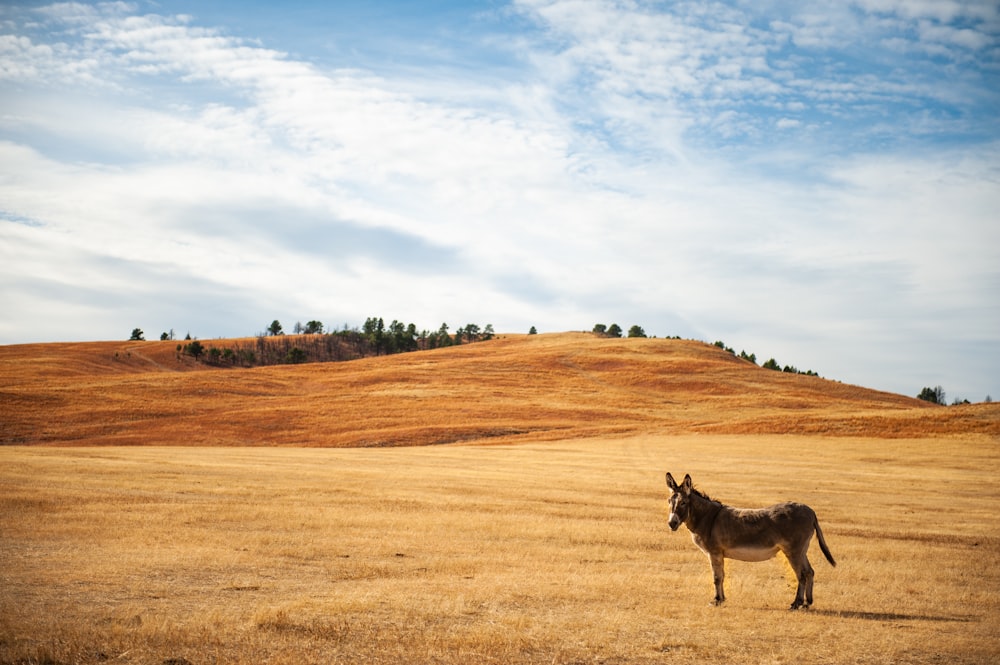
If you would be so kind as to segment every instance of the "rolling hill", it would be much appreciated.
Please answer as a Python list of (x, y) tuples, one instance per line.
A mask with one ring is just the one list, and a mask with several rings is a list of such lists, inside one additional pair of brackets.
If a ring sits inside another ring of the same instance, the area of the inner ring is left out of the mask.
[(280, 445), (345, 447), (426, 445), (453, 443), (507, 443), (638, 434), (796, 434), (898, 438), (976, 434), (1000, 436), (1000, 404), (939, 407), (911, 398), (813, 377), (765, 370), (708, 344), (681, 340), (600, 338), (583, 332), (542, 335), (509, 335), (476, 344), (344, 362), (237, 369), (212, 368), (177, 354), (176, 342), (102, 342), (0, 346), (0, 444), (111, 445)]

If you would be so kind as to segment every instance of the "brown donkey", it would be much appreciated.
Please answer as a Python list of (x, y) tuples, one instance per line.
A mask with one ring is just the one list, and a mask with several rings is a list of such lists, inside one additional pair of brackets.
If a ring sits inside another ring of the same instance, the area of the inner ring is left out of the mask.
[(670, 529), (676, 531), (682, 523), (687, 526), (696, 545), (710, 557), (716, 590), (715, 603), (720, 605), (724, 600), (724, 558), (755, 562), (768, 560), (781, 551), (786, 557), (799, 580), (795, 599), (791, 606), (792, 610), (812, 605), (814, 572), (806, 556), (814, 530), (823, 554), (832, 566), (837, 566), (828, 548), (814, 511), (806, 505), (797, 503), (783, 503), (760, 509), (742, 509), (726, 506), (693, 488), (689, 474), (679, 486), (668, 471), (665, 481), (671, 490), (669, 523)]

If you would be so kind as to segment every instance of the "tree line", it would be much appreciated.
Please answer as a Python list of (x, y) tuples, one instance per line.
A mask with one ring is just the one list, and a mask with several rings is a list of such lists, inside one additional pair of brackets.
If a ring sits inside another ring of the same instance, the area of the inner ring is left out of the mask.
[[(934, 387), (924, 387), (917, 396), (918, 399), (934, 404), (943, 405), (947, 404), (945, 391), (941, 385)], [(956, 398), (952, 403), (953, 406), (969, 404), (972, 403), (967, 399)], [(992, 403), (992, 399), (991, 395), (987, 394), (983, 403)]]
[(214, 366), (249, 367), (320, 362), (337, 362), (362, 358), (446, 347), (489, 340), (496, 335), (490, 323), (483, 327), (470, 323), (451, 332), (449, 324), (443, 323), (436, 331), (418, 330), (414, 323), (405, 324), (395, 319), (387, 325), (382, 317), (369, 317), (362, 328), (350, 328), (345, 325), (343, 329), (326, 331), (322, 322), (314, 320), (304, 325), (296, 323), (293, 329), (296, 333), (293, 337), (285, 334), (282, 325), (277, 319), (252, 339), (230, 341), (225, 345), (206, 344), (196, 339), (177, 346), (177, 353)]
[[(820, 375), (812, 370), (800, 370), (792, 365), (782, 365), (772, 357), (759, 366), (765, 369), (787, 373), (811, 376), (818, 376)], [(757, 365), (757, 357), (755, 353), (748, 353), (743, 349), (738, 355), (733, 348), (728, 346), (722, 340), (714, 342), (715, 346), (752, 363)]]
[[(598, 322), (591, 331), (596, 335), (609, 338), (623, 338), (623, 329), (616, 323), (609, 325)], [(647, 334), (641, 326), (637, 325), (632, 325), (628, 331), (627, 336), (630, 338), (646, 338)]]
[[(760, 366), (766, 369), (788, 373), (799, 374), (811, 376), (819, 376), (816, 372), (809, 370), (802, 371), (791, 365), (781, 366), (773, 357)], [(597, 323), (591, 331), (595, 334), (603, 337), (620, 338), (624, 335), (622, 328), (616, 323), (609, 325)], [(644, 338), (648, 336), (642, 327), (638, 325), (632, 325), (626, 334), (630, 338)], [(747, 353), (744, 349), (737, 356), (756, 365), (758, 360), (755, 353)], [(737, 355), (733, 349), (721, 341), (715, 341), (714, 345), (732, 354)], [(671, 339), (680, 339), (679, 335)]]

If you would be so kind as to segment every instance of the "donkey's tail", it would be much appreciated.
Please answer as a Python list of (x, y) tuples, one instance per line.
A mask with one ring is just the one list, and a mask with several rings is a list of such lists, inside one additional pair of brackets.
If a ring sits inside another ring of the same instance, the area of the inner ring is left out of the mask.
[(815, 530), (821, 550), (830, 564), (835, 567), (836, 563), (828, 547), (819, 524), (818, 519), (814, 519), (814, 524)]

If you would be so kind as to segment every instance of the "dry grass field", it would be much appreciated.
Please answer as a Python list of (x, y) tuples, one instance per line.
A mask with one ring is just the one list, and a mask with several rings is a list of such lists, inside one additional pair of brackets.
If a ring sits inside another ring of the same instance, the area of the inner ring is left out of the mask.
[[(170, 342), (0, 347), (0, 442), (0, 481), (0, 664), (145, 663), (160, 665), (219, 663), (994, 663), (1000, 656), (1000, 414), (999, 405), (935, 408), (908, 398), (818, 379), (764, 371), (705, 344), (668, 340), (607, 340), (571, 334), (511, 337), (477, 345), (340, 364), (237, 370), (206, 369), (177, 359)], [(666, 527), (666, 471), (691, 474), (699, 488), (732, 505), (755, 506), (796, 499), (815, 508), (838, 566), (831, 568), (813, 544), (817, 605), (808, 611), (789, 612), (795, 584), (783, 562), (727, 563), (727, 605), (714, 608), (710, 567), (683, 527), (674, 534)]]
[[(993, 663), (1000, 654), (1000, 496), (997, 442), (980, 438), (935, 440), (735, 436), (633, 436), (510, 446), (457, 446), (382, 449), (10, 447), (0, 451), (0, 663), (669, 663)], [(795, 498), (815, 507), (839, 566), (829, 567), (813, 544), (817, 604), (812, 610), (787, 611), (795, 589), (783, 563), (728, 563), (727, 605), (713, 608), (710, 568), (683, 528), (672, 534), (666, 526), (663, 470), (691, 473), (704, 489), (728, 503), (757, 505)]]

